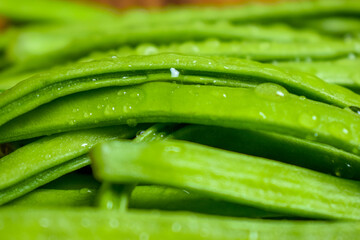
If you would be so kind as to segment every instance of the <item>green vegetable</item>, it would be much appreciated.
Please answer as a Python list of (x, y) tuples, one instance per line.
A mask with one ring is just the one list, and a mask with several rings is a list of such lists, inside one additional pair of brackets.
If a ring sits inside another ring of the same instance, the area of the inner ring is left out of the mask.
[(173, 139), (185, 140), (223, 149), (280, 161), (304, 167), (318, 171), (335, 175), (343, 178), (360, 179), (360, 175), (356, 169), (360, 169), (360, 156), (346, 152), (325, 144), (321, 144), (310, 140), (301, 139), (281, 134), (276, 134), (271, 132), (259, 131), (247, 129), (238, 129), (197, 125), (190, 125), (180, 129), (167, 137)]
[(2, 0), (0, 3), (0, 14), (10, 19), (21, 22), (41, 22), (39, 21), (48, 22), (64, 22), (70, 24), (74, 22), (83, 22), (103, 20), (113, 20), (116, 16), (113, 12), (97, 7), (93, 7), (88, 4), (87, 5), (74, 2), (54, 0), (49, 1), (45, 0), (19, 0), (15, 1), (9, 0)]
[[(27, 145), (0, 159), (0, 177), (1, 181), (0, 186), (0, 205), (20, 196), (65, 174), (80, 168), (89, 164), (88, 158), (85, 154), (90, 150), (89, 149), (97, 143), (122, 138), (128, 138), (134, 136), (139, 128), (132, 128), (125, 126), (120, 126), (111, 128), (93, 129), (67, 133), (46, 137)], [(24, 164), (24, 159), (28, 160)]]
[(266, 65), (246, 60), (223, 57), (199, 57), (174, 54), (162, 54), (150, 56), (133, 56), (121, 58), (113, 58), (78, 64), (46, 72), (23, 81), (14, 87), (0, 94), (0, 125), (43, 104), (60, 97), (78, 92), (102, 87), (132, 85), (155, 81), (174, 81), (187, 83), (221, 85), (236, 87), (247, 86), (254, 86), (263, 82), (271, 82), (279, 84), (287, 88), (290, 92), (342, 107), (351, 106), (360, 106), (360, 96), (344, 88), (327, 83), (311, 75), (303, 73), (284, 70), (271, 65)]
[(15, 238), (19, 240), (29, 239), (29, 234), (37, 239), (46, 238), (72, 239), (74, 240), (98, 238), (103, 239), (109, 239), (115, 236), (124, 239), (202, 239), (216, 240), (221, 239), (226, 240), (235, 239), (261, 239), (265, 240), (278, 239), (291, 240), (295, 239), (304, 240), (315, 239), (356, 239), (360, 231), (359, 222), (337, 221), (330, 222), (320, 221), (290, 221), (241, 219), (204, 215), (192, 213), (171, 213), (140, 211), (133, 211), (121, 214), (117, 212), (91, 209), (70, 209), (66, 210), (44, 209), (2, 208), (0, 212), (0, 233), (3, 238), (8, 239)]
[(280, 86), (268, 83), (262, 84), (254, 89), (184, 85), (165, 83), (150, 83), (136, 86), (106, 88), (75, 94), (56, 100), (19, 117), (0, 127), (0, 142), (6, 142), (64, 131), (113, 125), (126, 124), (133, 126), (138, 123), (161, 122), (176, 122), (211, 125), (236, 128), (240, 129), (249, 128), (283, 134), (300, 138), (307, 138), (359, 155), (360, 137), (357, 133), (360, 129), (358, 114), (329, 105), (309, 100), (290, 94)]
[(39, 173), (16, 184), (10, 187), (0, 190), (0, 206), (8, 202), (24, 195), (32, 191), (37, 188), (46, 184), (66, 174), (77, 170), (86, 166), (90, 164), (90, 159), (86, 154), (77, 158), (68, 161), (64, 163)]
[(360, 183), (352, 181), (341, 179), (324, 174), (274, 161), (237, 153), (232, 153), (195, 144), (178, 141), (161, 141), (149, 143), (136, 143), (122, 141), (99, 144), (91, 151), (92, 167), (95, 176), (98, 180), (116, 183), (147, 183), (165, 185), (198, 191), (213, 197), (238, 203), (246, 204), (269, 210), (309, 217), (318, 217), (359, 220), (360, 192)]
[(278, 42), (260, 41), (224, 41), (217, 39), (208, 39), (208, 40), (197, 42), (193, 41), (189, 41), (178, 43), (172, 43), (169, 45), (141, 44), (133, 48), (126, 46), (119, 49), (106, 52), (98, 52), (82, 59), (82, 61), (87, 61), (99, 59), (104, 57), (134, 55), (149, 55), (170, 52), (194, 55), (210, 56), (215, 55), (236, 57), (250, 59), (258, 61), (289, 61), (302, 60), (308, 62), (320, 60), (332, 60), (338, 58), (350, 56), (358, 54), (360, 49), (358, 41), (331, 41), (327, 40), (316, 42), (307, 42), (303, 43), (293, 42), (282, 43)]

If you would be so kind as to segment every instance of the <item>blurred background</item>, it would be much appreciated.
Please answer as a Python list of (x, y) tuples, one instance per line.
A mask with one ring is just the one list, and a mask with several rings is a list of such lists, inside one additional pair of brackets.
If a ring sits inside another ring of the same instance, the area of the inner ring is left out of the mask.
[(190, 4), (201, 5), (224, 5), (244, 3), (253, 2), (262, 2), (269, 3), (277, 1), (275, 0), (130, 0), (132, 1), (126, 0), (78, 0), (76, 1), (89, 2), (94, 2), (109, 6), (110, 6), (122, 9), (137, 7), (156, 8), (171, 5), (186, 5)]

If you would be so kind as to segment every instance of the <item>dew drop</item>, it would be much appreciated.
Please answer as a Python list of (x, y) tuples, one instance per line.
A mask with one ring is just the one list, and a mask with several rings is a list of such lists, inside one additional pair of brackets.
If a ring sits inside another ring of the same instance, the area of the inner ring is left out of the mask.
[(92, 191), (88, 188), (83, 188), (78, 191), (82, 194), (84, 194), (91, 193)]
[(262, 83), (255, 88), (255, 93), (259, 96), (268, 100), (277, 101), (281, 101), (285, 100), (288, 95), (288, 91), (286, 89), (279, 85), (271, 83)]
[(171, 76), (173, 78), (179, 77), (180, 73), (179, 71), (174, 68), (170, 68)]
[(48, 228), (50, 225), (50, 220), (47, 218), (41, 218), (39, 221), (39, 225), (44, 228)]
[(334, 173), (336, 176), (341, 177), (352, 178), (354, 175), (355, 174), (354, 169), (351, 165), (350, 163), (346, 163), (343, 165), (339, 166), (335, 168)]
[(140, 233), (139, 238), (139, 240), (149, 240), (149, 234), (145, 232), (141, 232), (143, 233)]
[(356, 55), (353, 53), (349, 53), (348, 55), (348, 59), (352, 60), (356, 59)]
[(350, 106), (349, 109), (355, 113), (360, 114), (360, 108), (356, 106)]
[(177, 153), (181, 151), (181, 148), (176, 146), (169, 146), (165, 147), (164, 151), (169, 152)]
[(123, 107), (123, 112), (126, 113), (132, 110), (132, 106), (128, 104), (125, 104)]
[(313, 128), (317, 126), (318, 124), (318, 119), (316, 115), (312, 115), (307, 113), (304, 113), (300, 115), (299, 119), (299, 123), (303, 126), (309, 128)]
[(85, 147), (89, 145), (86, 143), (85, 143), (81, 145), (81, 147)]
[(136, 119), (128, 119), (127, 118), (126, 123), (129, 127), (134, 127), (138, 124), (137, 123)]
[(69, 120), (68, 123), (70, 125), (75, 125), (76, 121), (77, 120)]
[(145, 131), (143, 130), (141, 130), (136, 133), (136, 137), (140, 137), (141, 135), (145, 133)]
[(117, 95), (121, 96), (119, 95), (125, 95), (128, 93), (126, 91), (122, 90), (121, 90), (117, 92)]
[(108, 105), (105, 107), (104, 114), (108, 116), (113, 114), (115, 111), (115, 107)]
[(176, 222), (173, 223), (171, 228), (173, 232), (180, 232), (182, 228), (182, 225), (180, 223)]
[(119, 221), (115, 218), (111, 218), (109, 221), (109, 225), (111, 228), (115, 228), (119, 227)]
[(87, 228), (89, 228), (91, 225), (91, 220), (88, 218), (82, 218), (80, 223), (82, 227)]
[(249, 235), (249, 240), (257, 240), (258, 238), (258, 232), (256, 231), (251, 231)]
[(86, 111), (83, 116), (85, 117), (83, 118), (89, 118), (89, 115)]
[(259, 112), (259, 115), (264, 119), (266, 119), (267, 118), (265, 114), (263, 112)]
[(329, 124), (328, 129), (333, 135), (339, 138), (344, 139), (346, 140), (351, 138), (351, 134), (349, 129), (343, 124), (338, 122), (333, 122)]

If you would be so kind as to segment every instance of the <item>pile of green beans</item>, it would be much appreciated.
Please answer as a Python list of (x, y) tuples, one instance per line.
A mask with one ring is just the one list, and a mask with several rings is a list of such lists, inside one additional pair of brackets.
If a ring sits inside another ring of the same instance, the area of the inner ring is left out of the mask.
[(134, 10), (119, 12), (57, 0), (16, 1), (1, 0), (0, 13), (9, 20), (9, 26), (0, 33), (0, 239), (7, 239), (168, 239), (247, 239), (252, 240), (307, 239), (358, 239), (360, 234), (360, 94), (360, 59), (360, 3), (355, 0), (324, 0), (242, 5), (234, 7), (182, 7), (157, 10)]

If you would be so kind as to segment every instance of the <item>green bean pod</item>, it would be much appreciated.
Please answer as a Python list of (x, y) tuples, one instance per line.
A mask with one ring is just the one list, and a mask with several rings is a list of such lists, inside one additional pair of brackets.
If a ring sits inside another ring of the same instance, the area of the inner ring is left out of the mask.
[(200, 20), (211, 22), (217, 21), (220, 19), (238, 23), (258, 22), (265, 23), (283, 21), (287, 22), (292, 19), (299, 20), (318, 18), (329, 16), (358, 16), (360, 11), (360, 5), (358, 1), (354, 0), (317, 0), (315, 1), (304, 1), (298, 2), (286, 1), (275, 4), (268, 4), (254, 3), (236, 6), (230, 6), (221, 8), (217, 7), (210, 7), (206, 8), (202, 7), (175, 8), (157, 11), (140, 11), (136, 10), (127, 12), (124, 16), (124, 22), (131, 26), (137, 26), (140, 24), (146, 24), (150, 23), (155, 24), (166, 22), (170, 24), (182, 22), (192, 22)]
[(139, 55), (149, 55), (170, 52), (194, 55), (212, 56), (213, 55), (237, 57), (267, 62), (268, 61), (289, 61), (302, 60), (307, 62), (321, 60), (332, 60), (337, 58), (341, 58), (360, 53), (360, 43), (357, 41), (325, 41), (304, 43), (290, 42), (285, 43), (264, 41), (223, 41), (216, 39), (206, 39), (208, 40), (198, 42), (190, 41), (179, 43), (172, 43), (169, 45), (141, 44), (134, 48), (127, 46), (107, 52), (94, 53), (80, 60), (87, 61), (101, 58), (114, 56)]
[(90, 163), (90, 159), (87, 155), (83, 155), (74, 159), (72, 159), (66, 162), (44, 171), (39, 173), (16, 184), (7, 188), (0, 190), (0, 206), (6, 203), (22, 196), (64, 175), (89, 165)]
[(340, 219), (348, 219), (359, 220), (360, 207), (360, 183), (353, 181), (345, 180), (295, 166), (256, 157), (226, 151), (203, 146), (198, 144), (179, 141), (161, 141), (149, 143), (134, 143), (127, 141), (115, 141), (98, 145), (91, 151), (92, 167), (94, 176), (101, 181), (117, 183), (132, 183), (136, 182), (156, 184), (182, 188), (198, 191), (213, 197), (237, 203), (245, 204), (269, 210), (307, 217), (320, 217)]
[[(291, 218), (291, 216), (286, 216), (282, 214), (266, 211), (256, 208), (209, 198), (201, 194), (186, 191), (179, 189), (160, 186), (138, 186), (131, 192), (131, 198), (129, 198), (129, 205), (130, 209), (147, 209), (171, 211), (187, 211), (214, 215), (231, 216), (253, 218), (278, 218), (282, 217)], [(69, 188), (67, 184), (62, 184), (60, 188), (40, 188), (35, 190), (4, 205), (5, 206), (23, 207), (24, 206), (30, 207), (48, 208), (88, 206), (94, 206), (98, 189), (86, 184), (81, 185), (77, 188)], [(54, 182), (63, 180), (66, 175), (49, 183), (50, 187)]]
[(360, 59), (355, 57), (354, 55), (349, 55), (349, 58), (332, 61), (305, 62), (280, 62), (276, 63), (276, 66), (289, 69), (294, 70), (306, 72), (312, 74), (329, 83), (337, 84), (348, 88), (356, 91), (360, 91), (360, 72), (358, 68), (360, 63)]
[(44, 68), (53, 66), (57, 64), (64, 63), (83, 57), (95, 50), (109, 50), (120, 47), (127, 44), (134, 45), (148, 42), (158, 44), (195, 40), (202, 40), (215, 37), (224, 40), (244, 40), (261, 41), (259, 40), (282, 42), (321, 42), (328, 39), (312, 31), (299, 31), (286, 26), (279, 25), (273, 26), (251, 25), (246, 25), (236, 26), (226, 22), (212, 23), (192, 23), (169, 25), (162, 24), (153, 26), (147, 26), (132, 28), (125, 28), (122, 23), (118, 23), (118, 21), (114, 21), (107, 24), (102, 22), (86, 25), (75, 24), (70, 26), (64, 25), (57, 26), (34, 27), (20, 30), (14, 35), (6, 49), (6, 56), (14, 65), (14, 69), (7, 70), (5, 74), (16, 73)]
[(360, 106), (360, 96), (347, 89), (327, 83), (309, 74), (289, 71), (272, 66), (246, 60), (216, 56), (212, 57), (187, 56), (176, 54), (161, 54), (150, 56), (132, 56), (121, 58), (110, 58), (91, 62), (74, 64), (70, 67), (62, 68), (43, 73), (23, 81), (14, 87), (0, 94), (0, 125), (43, 104), (65, 95), (96, 88), (114, 86), (122, 86), (155, 81), (175, 81), (187, 83), (221, 85), (238, 87), (249, 86), (254, 86), (262, 82), (271, 82), (279, 84), (287, 88), (290, 92), (310, 98), (343, 107), (350, 106)]
[(324, 143), (357, 155), (360, 155), (359, 115), (350, 111), (290, 94), (280, 86), (268, 83), (261, 84), (254, 89), (205, 86), (182, 85), (167, 83), (149, 83), (137, 86), (104, 88), (76, 94), (61, 98), (36, 109), (15, 119), (0, 127), (0, 142), (7, 142), (65, 131), (103, 126), (126, 124), (133, 126), (139, 123), (162, 122), (189, 123), (228, 127), (240, 129), (247, 128), (279, 133), (304, 139), (309, 138), (317, 142)]
[[(20, 196), (38, 187), (67, 173), (89, 164), (89, 160), (84, 154), (88, 153), (91, 147), (100, 142), (123, 138), (128, 138), (134, 136), (136, 132), (140, 128), (133, 128), (124, 126), (99, 129), (93, 129), (67, 133), (43, 138), (27, 145), (0, 159), (1, 184), (0, 185), (0, 204), (1, 204)], [(23, 159), (27, 159), (26, 163)]]
[(64, 207), (71, 207), (90, 206), (94, 205), (94, 202), (96, 191), (95, 189), (82, 188), (77, 190), (69, 189), (71, 190), (55, 189), (38, 189), (33, 191), (4, 205), (17, 207), (21, 206), (34, 207), (55, 208)]
[(166, 139), (173, 139), (184, 140), (202, 144), (223, 149), (280, 161), (334, 175), (339, 177), (360, 180), (360, 175), (356, 169), (360, 169), (360, 156), (349, 153), (325, 144), (321, 144), (310, 140), (295, 138), (290, 136), (268, 132), (245, 129), (238, 129), (217, 127), (198, 125), (190, 125), (184, 127), (169, 135)]
[[(131, 128), (127, 126), (122, 126), (118, 127), (112, 127), (100, 129), (93, 129), (67, 133), (53, 136), (49, 136), (29, 144), (0, 159), (0, 189), (4, 189), (34, 175), (47, 169), (63, 163), (69, 160), (85, 154), (97, 143), (120, 138), (127, 138), (133, 136), (139, 130), (136, 128)], [(24, 164), (24, 159), (27, 159), (26, 164)]]
[(99, 21), (99, 19), (103, 20), (113, 20), (117, 17), (115, 13), (106, 9), (92, 6), (88, 4), (80, 4), (75, 2), (71, 2), (55, 0), (50, 1), (42, 0), (17, 0), (16, 2), (9, 0), (2, 0), (0, 3), (0, 15), (1, 15), (15, 21), (24, 22), (62, 22), (67, 23), (80, 22)]
[(350, 239), (356, 239), (360, 231), (359, 223), (355, 221), (293, 221), (259, 220), (242, 219), (223, 217), (216, 217), (192, 213), (176, 213), (137, 211), (133, 211), (121, 214), (117, 212), (91, 209), (63, 209), (59, 210), (53, 209), (24, 209), (2, 208), (0, 212), (0, 235), (6, 239), (15, 238), (19, 240), (29, 239), (29, 233), (36, 238), (59, 238), (76, 240), (101, 238), (102, 239), (109, 239), (115, 236), (119, 238), (134, 240), (139, 239), (201, 239), (216, 240), (221, 239), (225, 240), (246, 239), (272, 240), (277, 239), (290, 240), (294, 239), (305, 240), (314, 240), (323, 238), (333, 240), (341, 238)]

